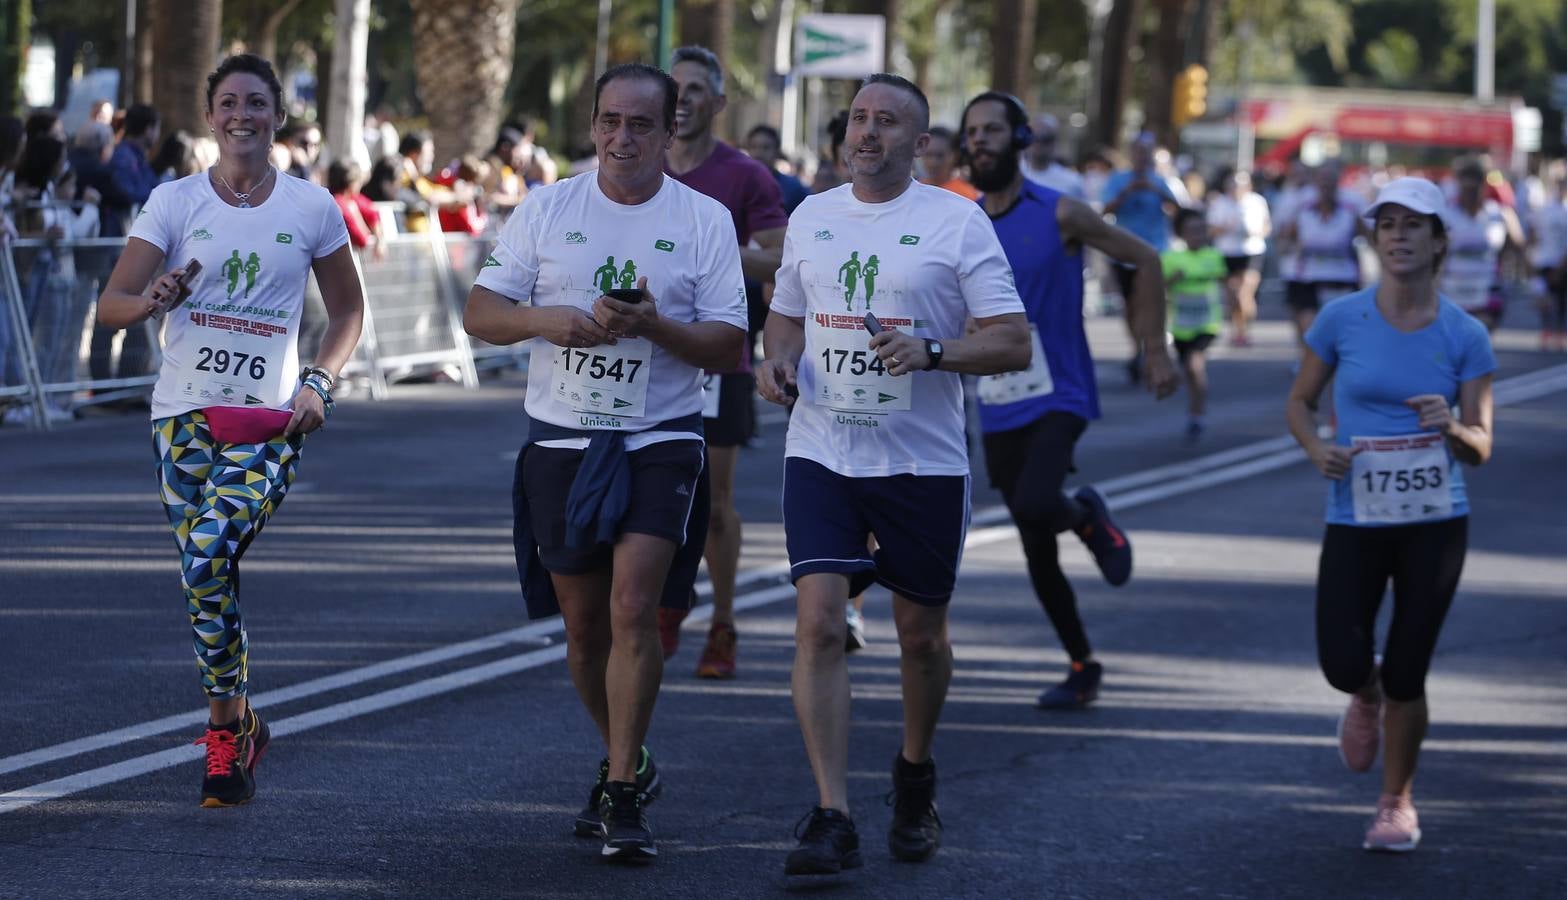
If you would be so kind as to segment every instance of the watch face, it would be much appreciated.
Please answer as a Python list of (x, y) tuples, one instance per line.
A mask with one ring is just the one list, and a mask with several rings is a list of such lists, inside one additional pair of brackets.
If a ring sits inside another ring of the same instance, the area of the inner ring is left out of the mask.
[(944, 353), (944, 348), (940, 341), (932, 339), (929, 345), (929, 350), (935, 354), (939, 355)]

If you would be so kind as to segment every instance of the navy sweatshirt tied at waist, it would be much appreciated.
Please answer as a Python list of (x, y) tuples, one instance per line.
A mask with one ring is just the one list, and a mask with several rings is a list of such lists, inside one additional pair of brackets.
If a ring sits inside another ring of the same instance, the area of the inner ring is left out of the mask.
[[(614, 542), (630, 501), (631, 473), (625, 442), (628, 432), (608, 430), (577, 430), (534, 420), (515, 464), (513, 489), (514, 543), (519, 579), (530, 620), (560, 613), (551, 578), (540, 560), (537, 539), (532, 530), (530, 510), (523, 483), (523, 464), (530, 447), (542, 441), (583, 438), (590, 440), (569, 492), (565, 512), (567, 546), (575, 548)], [(660, 606), (688, 610), (694, 598), (694, 584), (704, 549), (709, 516), (710, 491), (705, 444), (702, 470), (698, 478), (685, 543), (678, 548), (666, 579)], [(649, 431), (688, 433), (701, 436), (703, 431), (700, 413), (655, 424)]]

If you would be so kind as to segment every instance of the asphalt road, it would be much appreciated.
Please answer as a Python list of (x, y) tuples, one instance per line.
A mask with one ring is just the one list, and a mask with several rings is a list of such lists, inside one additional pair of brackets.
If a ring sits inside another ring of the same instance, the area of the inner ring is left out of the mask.
[[(48, 434), (0, 430), (0, 897), (255, 895), (297, 897), (750, 897), (782, 894), (782, 859), (814, 794), (788, 696), (793, 604), (778, 576), (782, 422), (769, 415), (761, 445), (743, 455), (738, 497), (747, 526), (739, 679), (716, 684), (691, 677), (704, 626), (695, 616), (668, 670), (650, 738), (668, 789), (649, 812), (663, 858), (648, 870), (611, 868), (569, 830), (601, 754), (562, 665), (558, 628), (523, 619), (509, 542), (510, 459), (524, 430), (518, 385), (506, 380), (470, 393), (451, 386), (401, 387), (387, 403), (344, 401), (329, 429), (309, 442), (296, 488), (243, 563), (254, 699), (275, 730), (254, 803), (228, 811), (198, 809), (200, 700), (172, 545), (157, 502), (147, 425), (131, 416), (74, 423)], [(1379, 781), (1341, 768), (1332, 739), (1341, 699), (1316, 672), (1311, 615), (1323, 482), (1279, 442), (1292, 339), (1280, 322), (1264, 325), (1258, 347), (1218, 352), (1210, 433), (1197, 447), (1182, 445), (1183, 401), (1159, 404), (1125, 387), (1115, 364), (1125, 345), (1113, 321), (1093, 320), (1107, 413), (1079, 445), (1080, 478), (1107, 486), (1138, 553), (1136, 576), (1125, 589), (1107, 588), (1074, 538), (1062, 542), (1091, 637), (1108, 670), (1101, 702), (1082, 714), (1043, 714), (1031, 702), (1066, 662), (1028, 586), (1014, 532), (993, 524), (994, 494), (976, 489), (977, 519), (952, 615), (957, 671), (936, 748), (946, 845), (928, 865), (894, 864), (885, 850), (887, 772), (899, 741), (897, 658), (884, 592), (869, 595), (871, 647), (851, 659), (855, 695), (850, 784), (867, 866), (821, 894), (848, 897), (1559, 897), (1567, 895), (1567, 517), (1565, 356), (1536, 354), (1526, 331), (1501, 333), (1502, 376), (1534, 389), (1498, 410), (1496, 460), (1471, 474), (1472, 550), (1429, 682), (1433, 724), (1416, 792), (1426, 841), (1412, 858), (1371, 857), (1358, 849)]]

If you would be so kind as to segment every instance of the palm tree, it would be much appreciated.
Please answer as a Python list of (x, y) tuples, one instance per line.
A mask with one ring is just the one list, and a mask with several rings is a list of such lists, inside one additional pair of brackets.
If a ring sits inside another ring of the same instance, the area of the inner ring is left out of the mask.
[(493, 142), (500, 120), (501, 108), (513, 65), (517, 0), (410, 0), (413, 12), (414, 61), (420, 102), (429, 117), (438, 159), (447, 159), (467, 153), (482, 154)]
[(152, 69), (152, 98), (161, 118), (162, 130), (166, 135), (180, 128), (193, 135), (205, 134), (205, 89), (207, 76), (215, 67), (221, 38), (222, 0), (152, 0), (151, 5), (154, 54), (157, 63)]

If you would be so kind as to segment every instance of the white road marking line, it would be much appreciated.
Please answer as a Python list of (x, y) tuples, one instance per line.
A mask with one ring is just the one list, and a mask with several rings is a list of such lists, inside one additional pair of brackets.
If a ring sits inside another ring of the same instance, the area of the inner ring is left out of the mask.
[[(279, 720), (271, 726), (275, 735), (295, 733), (472, 686), (565, 658), (564, 644), (504, 658)], [(1301, 449), (1282, 449), (1251, 460), (1237, 451), (1272, 449), (1290, 438), (1263, 441), (1162, 469), (1194, 472), (1149, 488), (1106, 496), (1112, 510), (1128, 509), (1283, 468), (1303, 460)], [(280, 703), (533, 638), (559, 633), (564, 625), (554, 619), (256, 695), (256, 705)], [(198, 759), (202, 752), (189, 746), (160, 751), (0, 794), (0, 814)], [(205, 710), (168, 717), (0, 759), (0, 774), (205, 722)], [(1567, 388), (1567, 364), (1498, 382), (1498, 405), (1515, 403)], [(975, 512), (965, 549), (1009, 538), (1017, 532), (1013, 524), (995, 525), (1009, 519), (1005, 508), (993, 507)], [(736, 611), (764, 606), (794, 596), (793, 586), (785, 583), (736, 599)], [(747, 572), (749, 584), (787, 572), (786, 562)], [(710, 605), (695, 609), (689, 619), (699, 623), (712, 614)], [(1143, 472), (1118, 479), (1124, 485), (1148, 483)], [(1221, 456), (1220, 468), (1203, 461)], [(1118, 481), (1113, 479), (1098, 486), (1103, 490)]]

